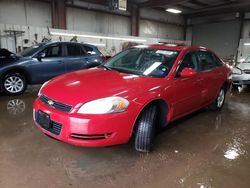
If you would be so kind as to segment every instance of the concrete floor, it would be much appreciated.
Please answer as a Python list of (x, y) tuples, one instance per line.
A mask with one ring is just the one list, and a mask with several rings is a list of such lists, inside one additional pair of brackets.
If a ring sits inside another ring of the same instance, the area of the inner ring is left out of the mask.
[[(147, 155), (138, 153), (134, 150), (132, 144), (103, 148), (79, 148), (48, 138), (36, 129), (32, 121), (32, 104), (38, 90), (34, 89), (22, 96), (14, 97), (0, 97), (0, 188), (9, 188), (23, 187), (27, 188), (62, 187), (101, 187), (128, 188), (139, 187), (176, 188), (180, 187), (217, 188), (246, 188), (250, 187), (250, 90), (236, 91), (230, 94), (222, 112), (210, 112), (206, 110), (196, 113), (186, 118), (173, 123), (170, 127), (158, 136), (155, 142), (155, 148), (153, 153)], [(19, 104), (17, 108), (13, 108), (13, 102)]]

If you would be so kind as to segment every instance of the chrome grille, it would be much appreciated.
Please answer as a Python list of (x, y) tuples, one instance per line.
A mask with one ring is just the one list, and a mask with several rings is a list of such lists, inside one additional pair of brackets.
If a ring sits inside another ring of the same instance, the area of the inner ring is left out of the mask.
[(42, 102), (48, 106), (49, 106), (56, 109), (61, 111), (64, 112), (70, 112), (70, 111), (72, 108), (72, 106), (58, 102), (49, 98), (44, 95), (41, 95), (39, 98), (41, 102)]

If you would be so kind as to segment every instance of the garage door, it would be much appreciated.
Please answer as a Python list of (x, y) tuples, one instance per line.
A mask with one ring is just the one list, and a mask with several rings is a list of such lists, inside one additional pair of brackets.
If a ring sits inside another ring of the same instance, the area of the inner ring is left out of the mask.
[(193, 44), (195, 45), (204, 46), (212, 49), (222, 58), (226, 58), (236, 54), (238, 46), (240, 22), (236, 20), (237, 21), (230, 21), (218, 23), (201, 24), (193, 26)]

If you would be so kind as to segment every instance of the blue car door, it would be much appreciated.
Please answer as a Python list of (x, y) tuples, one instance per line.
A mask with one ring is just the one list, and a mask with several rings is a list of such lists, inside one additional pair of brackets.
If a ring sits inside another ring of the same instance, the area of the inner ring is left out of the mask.
[(88, 56), (87, 58), (86, 53), (84, 50), (81, 46), (80, 44), (74, 43), (66, 43), (66, 55), (65, 59), (66, 67), (66, 71), (69, 72), (82, 69), (88, 68)]
[(33, 82), (37, 83), (41, 83), (46, 81), (54, 77), (62, 74), (66, 72), (66, 68), (63, 55), (62, 44), (58, 43), (56, 43), (48, 46), (39, 53), (36, 58), (33, 59), (32, 68)]

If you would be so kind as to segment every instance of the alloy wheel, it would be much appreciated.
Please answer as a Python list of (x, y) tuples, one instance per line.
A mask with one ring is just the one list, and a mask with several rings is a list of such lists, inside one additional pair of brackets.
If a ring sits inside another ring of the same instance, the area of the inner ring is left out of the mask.
[(9, 76), (11, 77), (7, 77), (4, 82), (4, 86), (7, 92), (8, 91), (10, 93), (14, 93), (12, 94), (18, 93), (22, 91), (24, 87), (24, 81), (18, 76)]
[(221, 89), (221, 90), (217, 99), (217, 107), (220, 108), (221, 108), (224, 102), (225, 98), (225, 94), (224, 89)]

